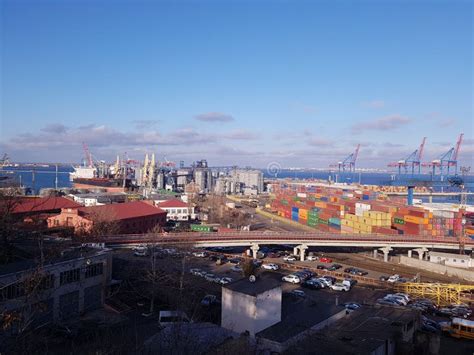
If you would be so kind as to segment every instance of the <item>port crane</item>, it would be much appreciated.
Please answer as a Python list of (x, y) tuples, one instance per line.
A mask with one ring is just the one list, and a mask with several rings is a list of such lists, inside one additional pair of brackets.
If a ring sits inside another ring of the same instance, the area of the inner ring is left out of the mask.
[(389, 163), (387, 167), (398, 167), (398, 174), (402, 174), (402, 170), (406, 175), (408, 172), (408, 167), (411, 167), (411, 175), (415, 174), (415, 168), (417, 168), (417, 173), (421, 175), (421, 165), (422, 167), (421, 161), (423, 154), (425, 143), (427, 138), (424, 137), (418, 149), (417, 149), (405, 158), (400, 160), (396, 162)]
[(354, 152), (350, 154), (344, 159), (336, 164), (330, 165), (330, 167), (337, 167), (339, 172), (343, 172), (347, 171), (351, 172), (355, 172), (355, 165), (358, 155), (360, 147), (360, 144), (358, 144)]
[(432, 174), (436, 176), (436, 170), (438, 170), (442, 178), (445, 174), (449, 176), (451, 167), (454, 167), (454, 173), (456, 176), (457, 172), (458, 156), (462, 142), (464, 133), (460, 133), (459, 137), (455, 146), (449, 149), (446, 153), (442, 154), (439, 158), (432, 161), (428, 163), (424, 163), (423, 166), (432, 167)]

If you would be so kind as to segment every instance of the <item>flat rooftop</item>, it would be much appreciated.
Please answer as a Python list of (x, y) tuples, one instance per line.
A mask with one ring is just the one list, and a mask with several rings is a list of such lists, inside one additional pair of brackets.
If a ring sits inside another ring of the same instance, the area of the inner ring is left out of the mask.
[(322, 322), (336, 314), (342, 311), (345, 312), (344, 306), (340, 305), (336, 306), (333, 302), (317, 300), (306, 298), (305, 299), (289, 294), (284, 294), (282, 301), (282, 321), (256, 334), (257, 337), (263, 338), (280, 343), (284, 342)]
[[(95, 256), (108, 251), (110, 249), (90, 247), (86, 246), (85, 247), (75, 248), (66, 248), (61, 251), (51, 253), (48, 247), (45, 247), (46, 261), (45, 268), (52, 265), (70, 260)], [(2, 265), (0, 265), (0, 276), (2, 276), (27, 270), (37, 267), (39, 261), (38, 256), (32, 254), (30, 258)], [(20, 249), (29, 249), (22, 246)]]
[(404, 324), (408, 324), (413, 321), (413, 326), (418, 316), (415, 311), (387, 306), (362, 306), (362, 308), (351, 313), (349, 317), (344, 317), (337, 321), (326, 329), (319, 331), (294, 345), (288, 349), (287, 353), (301, 352), (305, 352), (310, 349), (318, 349), (317, 354), (363, 354), (370, 353), (375, 349), (384, 344), (387, 339), (391, 338), (397, 333)]
[(223, 287), (231, 290), (237, 292), (249, 295), (255, 297), (255, 296), (264, 292), (275, 288), (280, 287), (281, 283), (277, 280), (274, 279), (257, 277), (257, 281), (252, 283), (248, 278), (244, 278), (228, 284), (223, 286)]

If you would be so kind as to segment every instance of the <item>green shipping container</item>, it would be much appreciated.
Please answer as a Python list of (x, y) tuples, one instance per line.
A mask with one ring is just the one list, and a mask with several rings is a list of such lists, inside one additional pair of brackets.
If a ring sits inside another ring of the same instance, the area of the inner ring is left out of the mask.
[(394, 223), (402, 225), (406, 224), (405, 223), (405, 221), (403, 219), (397, 218), (395, 216), (394, 220)]
[(211, 232), (213, 231), (213, 227), (211, 226), (195, 224), (191, 224), (191, 229), (192, 231), (201, 232)]

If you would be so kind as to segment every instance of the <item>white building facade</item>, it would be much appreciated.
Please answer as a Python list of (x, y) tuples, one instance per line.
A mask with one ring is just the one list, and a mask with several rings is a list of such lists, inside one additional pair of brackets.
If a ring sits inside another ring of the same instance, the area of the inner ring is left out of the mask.
[(281, 321), (282, 291), (280, 285), (269, 285), (269, 287), (262, 287), (256, 283), (264, 283), (264, 280), (259, 280), (253, 284), (246, 279), (243, 279), (222, 287), (222, 301), (221, 326), (237, 333), (248, 332), (250, 336), (255, 336), (255, 334)]

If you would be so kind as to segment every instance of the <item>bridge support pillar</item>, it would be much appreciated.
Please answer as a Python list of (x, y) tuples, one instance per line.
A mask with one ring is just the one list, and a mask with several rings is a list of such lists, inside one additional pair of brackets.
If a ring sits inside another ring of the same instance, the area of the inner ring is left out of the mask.
[(384, 262), (388, 262), (389, 258), (389, 252), (394, 249), (390, 248), (392, 247), (386, 247), (378, 249), (383, 252), (384, 256)]
[(428, 249), (423, 247), (423, 248), (414, 249), (413, 251), (417, 252), (418, 254), (419, 260), (423, 260), (423, 258), (426, 252), (428, 252)]
[(259, 250), (259, 245), (257, 244), (252, 244), (251, 247), (253, 259), (257, 259), (257, 255)]
[(305, 252), (308, 248), (308, 246), (306, 245), (301, 245), (297, 248), (300, 250), (300, 261), (304, 261), (305, 259)]
[(379, 250), (375, 249), (373, 251), (373, 256), (376, 260), (378, 257), (378, 251)]
[(408, 257), (411, 258), (412, 258), (412, 250), (408, 250)]
[(298, 253), (299, 247), (297, 246), (296, 245), (293, 249), (293, 255), (296, 255), (294, 256), (298, 255)]

